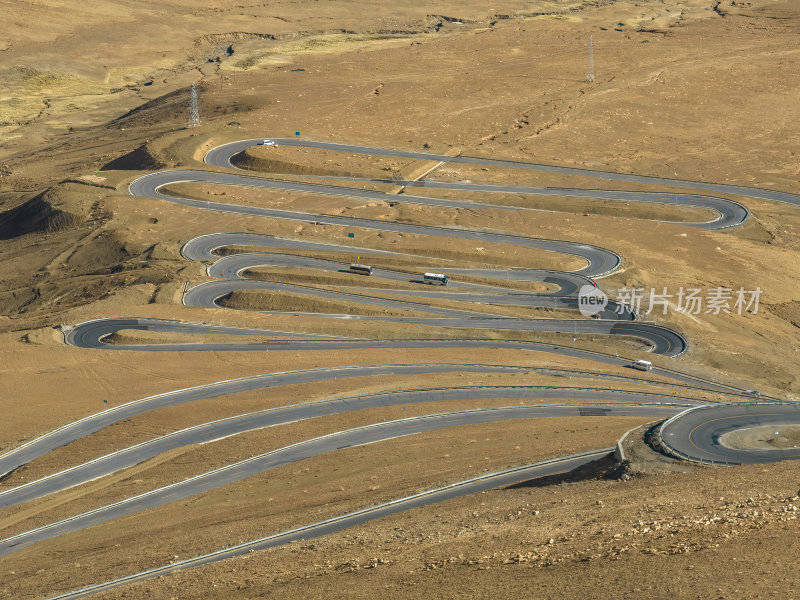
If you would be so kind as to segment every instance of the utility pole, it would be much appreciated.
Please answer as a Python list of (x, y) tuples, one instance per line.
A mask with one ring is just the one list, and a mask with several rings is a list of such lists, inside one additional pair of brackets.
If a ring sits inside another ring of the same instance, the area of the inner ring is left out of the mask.
[(190, 127), (196, 127), (200, 125), (200, 120), (197, 91), (195, 83), (193, 81), (191, 89), (190, 114)]
[(589, 57), (588, 68), (587, 81), (591, 83), (595, 82), (594, 71), (593, 48), (593, 36), (590, 36), (589, 49)]

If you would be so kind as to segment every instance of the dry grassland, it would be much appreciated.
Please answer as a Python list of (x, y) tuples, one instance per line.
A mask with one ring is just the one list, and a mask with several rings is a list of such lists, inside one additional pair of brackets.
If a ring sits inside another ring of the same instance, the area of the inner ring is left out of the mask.
[[(341, 273), (327, 272), (323, 275), (318, 270), (301, 268), (275, 267), (260, 267), (243, 271), (242, 275), (248, 279), (265, 280), (286, 283), (313, 284), (326, 287), (335, 286), (342, 288), (363, 287), (363, 280), (356, 278), (351, 275)], [(497, 287), (505, 287), (537, 293), (547, 293), (557, 291), (557, 286), (539, 281), (517, 282), (472, 276), (459, 273), (456, 277), (459, 282), (485, 284)], [(419, 284), (407, 284), (390, 280), (373, 279), (369, 281), (367, 289), (391, 290), (396, 289), (410, 290), (419, 289)], [(429, 270), (429, 266), (420, 260), (417, 265), (411, 264), (402, 265), (400, 269), (407, 272), (412, 276), (422, 274)], [(343, 268), (349, 263), (348, 257), (340, 258)], [(386, 263), (385, 257), (381, 257), (381, 265), (385, 267)], [(438, 266), (447, 266), (437, 260)], [(390, 259), (389, 263), (396, 263)], [(337, 260), (334, 256), (329, 258)], [(573, 312), (570, 317), (574, 316)]]
[[(15, 573), (9, 583), (16, 589), (53, 590), (68, 572), (70, 590), (90, 581), (108, 578), (119, 568), (138, 570), (169, 561), (173, 555), (190, 556), (208, 547), (219, 547), (291, 528), (297, 524), (316, 521), (487, 471), (613, 443), (620, 432), (642, 422), (640, 418), (590, 418), (575, 424), (563, 419), (548, 419), (542, 422), (518, 422), (461, 427), (354, 448), (292, 464), (186, 500), (48, 541), (50, 549), (70, 556), (64, 572), (39, 573), (28, 557), (33, 548), (19, 551), (3, 562)], [(100, 501), (129, 496), (149, 488), (153, 481), (145, 470), (116, 486), (110, 498), (99, 491)], [(92, 557), (99, 547), (127, 547), (136, 550), (134, 557), (93, 562)], [(187, 471), (183, 455), (159, 467), (168, 468), (158, 478), (183, 478)], [(48, 517), (72, 515), (86, 505), (81, 501), (48, 511)], [(565, 433), (585, 432), (592, 439), (567, 441)], [(78, 573), (73, 569), (74, 562), (93, 566)], [(233, 451), (214, 458), (236, 459)]]
[(709, 470), (636, 479), (626, 483), (591, 481), (572, 484), (497, 490), (386, 518), (334, 536), (301, 542), (100, 594), (103, 599), (124, 599), (130, 594), (159, 594), (193, 598), (259, 597), (279, 594), (315, 598), (339, 595), (355, 599), (373, 598), (376, 592), (394, 598), (429, 598), (433, 589), (440, 598), (552, 597), (604, 599), (611, 591), (616, 598), (667, 597), (749, 597), (754, 598), (793, 597), (795, 580), (794, 563), (786, 558), (798, 551), (797, 524), (798, 489), (794, 480), (795, 466), (783, 463), (766, 468), (755, 466), (742, 469)]
[[(344, 365), (441, 362), (507, 364), (598, 371), (597, 362), (535, 352), (477, 349), (146, 353), (68, 348), (53, 326), (109, 316), (147, 317), (349, 337), (531, 339), (638, 357), (645, 350), (638, 341), (591, 336), (460, 330), (181, 306), (183, 286), (207, 280), (204, 264), (184, 261), (178, 252), (186, 241), (209, 232), (242, 231), (354, 246), (352, 253), (297, 252), (349, 262), (360, 257), (357, 246), (414, 255), (374, 257), (374, 265), (406, 269), (424, 267), (580, 269), (582, 259), (529, 249), (233, 215), (127, 195), (128, 182), (156, 168), (200, 167), (208, 149), (236, 139), (291, 136), (365, 145), (526, 161), (800, 192), (794, 126), (800, 116), (795, 45), (800, 16), (790, 0), (593, 2), (447, 2), (387, 9), (385, 2), (243, 2), (236, 7), (192, 0), (159, 3), (94, 3), (90, 7), (45, 0), (6, 6), (6, 26), (0, 34), (0, 429), (0, 451), (112, 405), (180, 388), (262, 373)], [(106, 593), (102, 598), (354, 597), (620, 597), (791, 597), (797, 587), (797, 466), (783, 464), (637, 478), (624, 484), (602, 481), (500, 490), (405, 513), (315, 541), (264, 552)], [(797, 293), (800, 208), (728, 194), (752, 212), (743, 228), (719, 232), (654, 221), (703, 220), (707, 210), (567, 198), (435, 192), (436, 196), (535, 208), (464, 210), (182, 183), (171, 190), (210, 200), (421, 224), (484, 229), (598, 245), (619, 253), (623, 266), (598, 284), (611, 295), (622, 286), (762, 288), (758, 314), (647, 316), (688, 336), (691, 350), (676, 361), (654, 356), (652, 362), (796, 400), (800, 391), (797, 363), (800, 300)], [(640, 418), (523, 421), (456, 428), (330, 453), (182, 501), (28, 547), (2, 560), (0, 596), (38, 598), (158, 565), (494, 469), (611, 444)], [(101, 480), (0, 513), (3, 536), (314, 435), (413, 414), (502, 403), (490, 400), (375, 409), (265, 429), (169, 454)], [(572, 379), (549, 374), (453, 375), (365, 378), (255, 392), (164, 409), (121, 423), (35, 461), (2, 483), (16, 484), (174, 429), (261, 408), (414, 385), (551, 384), (651, 389), (634, 380)], [(618, 183), (582, 177), (282, 148), (254, 148), (240, 165), (260, 172), (399, 179), (426, 176), (439, 180), (688, 192), (685, 188)], [(257, 339), (121, 332), (115, 343)], [(285, 294), (267, 301), (246, 294), (250, 307), (323, 309)], [(202, 127), (188, 130), (188, 88), (198, 81)], [(595, 83), (586, 83), (586, 44), (591, 34), (595, 44)], [(287, 271), (254, 269), (253, 276), (289, 282)], [(326, 273), (316, 284), (354, 291), (337, 276)], [(432, 193), (386, 183), (374, 188), (401, 194)], [(324, 301), (335, 312), (355, 311), (354, 304)], [(605, 375), (631, 376), (630, 369), (603, 366)], [(498, 285), (540, 291), (535, 285), (503, 281)], [(309, 285), (318, 273), (302, 271), (299, 279)]]

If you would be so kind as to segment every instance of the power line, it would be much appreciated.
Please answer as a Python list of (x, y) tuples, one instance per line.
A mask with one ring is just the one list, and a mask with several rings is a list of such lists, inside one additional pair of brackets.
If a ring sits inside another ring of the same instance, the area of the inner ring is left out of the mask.
[(190, 115), (190, 127), (196, 127), (200, 125), (200, 119), (198, 101), (198, 97), (195, 83), (193, 81), (191, 88)]

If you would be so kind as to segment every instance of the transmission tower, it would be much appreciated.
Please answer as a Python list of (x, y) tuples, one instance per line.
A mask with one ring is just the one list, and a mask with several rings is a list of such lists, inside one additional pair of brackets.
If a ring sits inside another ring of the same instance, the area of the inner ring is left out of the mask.
[(193, 81), (191, 89), (190, 116), (190, 127), (196, 127), (200, 125), (200, 120), (197, 91), (195, 83)]
[(594, 72), (593, 47), (593, 36), (590, 36), (589, 49), (589, 57), (588, 68), (587, 81), (591, 83), (595, 81)]

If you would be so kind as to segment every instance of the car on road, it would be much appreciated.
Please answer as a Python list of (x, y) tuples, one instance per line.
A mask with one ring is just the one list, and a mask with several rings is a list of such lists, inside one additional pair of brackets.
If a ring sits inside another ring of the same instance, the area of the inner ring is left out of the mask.
[(643, 371), (651, 371), (653, 366), (650, 361), (640, 360), (634, 360), (630, 366), (635, 369)]
[(274, 140), (270, 139), (265, 139), (258, 143), (258, 145), (271, 146), (277, 146), (277, 144)]

